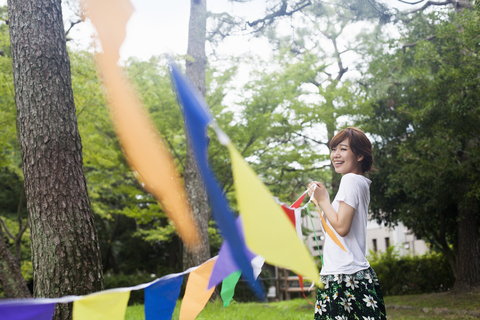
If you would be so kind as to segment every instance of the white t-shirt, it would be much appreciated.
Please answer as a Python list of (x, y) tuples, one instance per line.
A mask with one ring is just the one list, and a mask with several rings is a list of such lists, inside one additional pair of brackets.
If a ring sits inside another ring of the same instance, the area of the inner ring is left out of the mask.
[(363, 176), (351, 173), (343, 175), (341, 180), (338, 192), (332, 204), (333, 209), (338, 212), (340, 201), (342, 201), (355, 209), (354, 215), (350, 231), (345, 237), (340, 237), (327, 219), (327, 223), (348, 252), (343, 251), (328, 235), (325, 235), (324, 252), (324, 265), (321, 271), (321, 275), (338, 274), (352, 274), (370, 267), (369, 263), (366, 259), (366, 228), (367, 224), (368, 208), (370, 200), (370, 195), (369, 188), (372, 181)]

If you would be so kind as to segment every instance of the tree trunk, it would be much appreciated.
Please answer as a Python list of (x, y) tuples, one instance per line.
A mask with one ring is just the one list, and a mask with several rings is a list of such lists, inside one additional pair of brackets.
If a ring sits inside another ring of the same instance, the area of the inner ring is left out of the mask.
[[(15, 94), (17, 110), (17, 129), (19, 142), (21, 149), (25, 191), (31, 236), (32, 261), (34, 273), (34, 297), (58, 297), (68, 295), (82, 295), (103, 289), (103, 278), (100, 251), (83, 169), (82, 148), (80, 136), (78, 130), (71, 84), (70, 64), (67, 49), (61, 9), (61, 0), (8, 0), (8, 9)], [(55, 319), (71, 319), (72, 305), (57, 304)]]
[[(194, 251), (188, 251), (184, 245), (183, 256), (183, 268), (186, 269), (201, 264), (210, 258), (210, 248), (208, 236), (208, 225), (210, 217), (210, 213), (206, 191), (200, 176), (193, 154), (188, 136), (187, 153), (184, 172), (185, 185), (189, 201), (198, 225), (202, 240), (202, 244)], [(206, 0), (191, 0), (191, 6), (189, 26), (188, 45), (187, 53), (190, 57), (186, 62), (186, 73), (204, 97), (206, 92), (205, 73), (207, 61), (205, 51), (207, 10), (206, 9)]]
[(16, 260), (9, 250), (4, 240), (4, 236), (1, 224), (0, 226), (0, 283), (4, 292), (5, 298), (27, 298), (31, 297), (30, 292), (21, 273), (21, 269)]
[(473, 202), (470, 206), (463, 204), (459, 210), (458, 233), (458, 246), (456, 264), (456, 278), (454, 288), (455, 292), (468, 292), (475, 287), (480, 286), (480, 258), (478, 224), (476, 217), (478, 208), (474, 200)]

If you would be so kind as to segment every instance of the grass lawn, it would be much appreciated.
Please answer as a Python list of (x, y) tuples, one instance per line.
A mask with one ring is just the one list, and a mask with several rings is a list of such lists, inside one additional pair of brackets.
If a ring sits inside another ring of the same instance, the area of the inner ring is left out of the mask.
[[(387, 306), (387, 315), (388, 319), (402, 319), (406, 320), (415, 319), (480, 319), (480, 292), (476, 293), (457, 295), (453, 295), (449, 293), (428, 294), (386, 297), (385, 302)], [(256, 319), (269, 320), (292, 319), (313, 319), (313, 306), (309, 305), (304, 299), (297, 299), (289, 301), (264, 303), (240, 303), (232, 302), (229, 307), (223, 308), (221, 301), (209, 302), (205, 308), (196, 319), (209, 320), (232, 319)], [(125, 320), (144, 320), (143, 305), (137, 305), (128, 307)], [(173, 315), (173, 319), (178, 319), (181, 302), (178, 302)]]

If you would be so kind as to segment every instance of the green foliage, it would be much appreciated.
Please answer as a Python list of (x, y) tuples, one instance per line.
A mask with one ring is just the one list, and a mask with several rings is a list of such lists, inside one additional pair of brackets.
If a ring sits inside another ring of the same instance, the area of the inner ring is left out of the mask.
[[(8, 168), (8, 170), (16, 174), (23, 179), (23, 173), (20, 167), (21, 162), (19, 146), (16, 137), (16, 115), (15, 96), (13, 82), (13, 77), (12, 64), (10, 52), (10, 44), (8, 30), (8, 26), (0, 20), (0, 167)], [(0, 7), (2, 10), (0, 13), (3, 17), (7, 13), (3, 10), (7, 7)]]
[(393, 247), (389, 247), (386, 252), (378, 253), (370, 252), (368, 259), (372, 267), (378, 276), (382, 292), (385, 296), (398, 295), (416, 294), (448, 291), (452, 289), (455, 279), (448, 262), (442, 254), (432, 253), (428, 253), (422, 256), (406, 256), (400, 257)]
[[(480, 196), (478, 164), (480, 160), (480, 149), (478, 144), (480, 133), (478, 122), (480, 115), (480, 80), (478, 73), (480, 66), (480, 58), (478, 14), (473, 10), (465, 10), (460, 14), (435, 12), (417, 15), (408, 23), (403, 31), (403, 38), (391, 42), (390, 51), (381, 53), (371, 62), (367, 81), (368, 93), (373, 102), (374, 116), (365, 126), (375, 139), (375, 153), (376, 165), (380, 170), (373, 175), (371, 188), (373, 213), (376, 218), (394, 224), (400, 220), (418, 236), (428, 239), (431, 244), (446, 254), (453, 266), (456, 254), (451, 249), (458, 250), (458, 221), (464, 212), (469, 211), (478, 221), (480, 214), (478, 208)], [(405, 42), (413, 45), (398, 49)], [(478, 246), (478, 243), (470, 243), (469, 246)], [(475, 224), (474, 218), (470, 221)]]

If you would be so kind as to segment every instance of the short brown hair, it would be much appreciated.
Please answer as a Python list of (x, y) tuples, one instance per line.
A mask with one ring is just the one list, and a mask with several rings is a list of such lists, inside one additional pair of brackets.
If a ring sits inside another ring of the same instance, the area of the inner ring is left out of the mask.
[(334, 148), (343, 141), (348, 139), (351, 148), (353, 153), (357, 156), (361, 155), (364, 157), (362, 161), (362, 168), (363, 174), (371, 170), (372, 170), (374, 158), (373, 156), (372, 145), (370, 141), (367, 137), (364, 132), (357, 128), (353, 127), (349, 127), (342, 130), (335, 135), (331, 140), (329, 146), (330, 149)]

